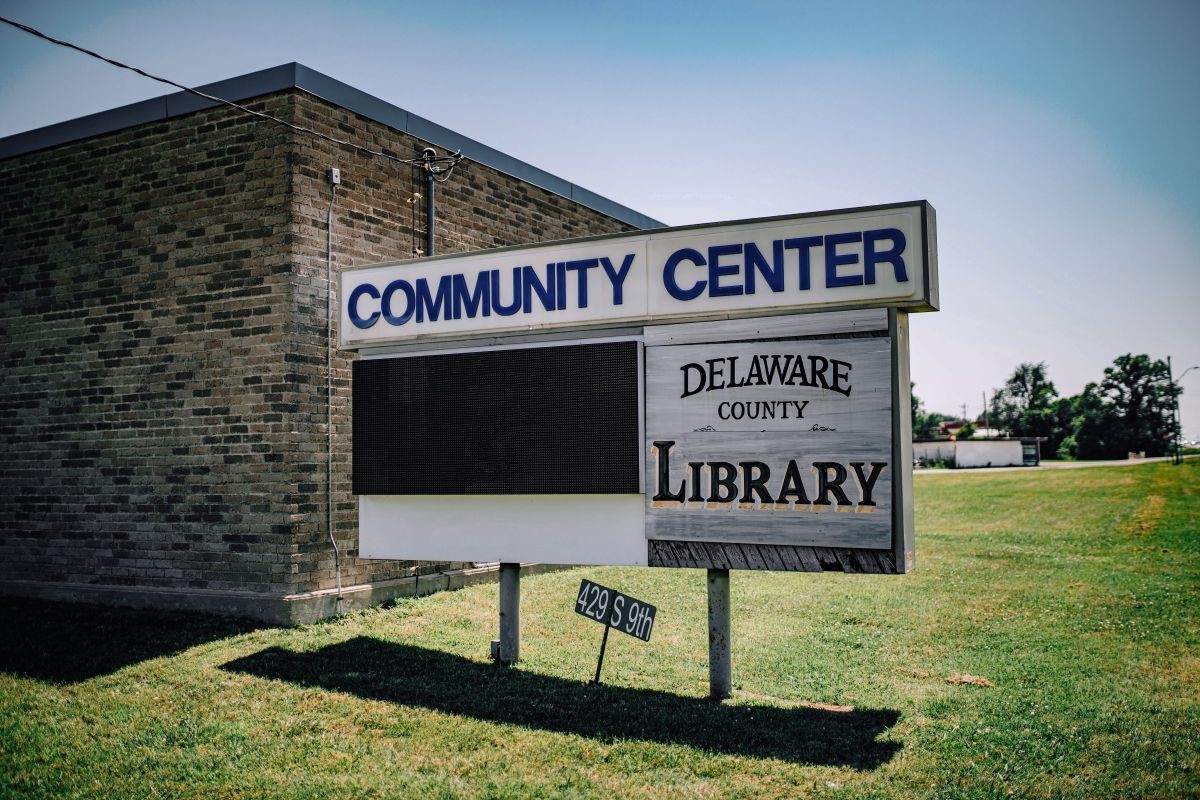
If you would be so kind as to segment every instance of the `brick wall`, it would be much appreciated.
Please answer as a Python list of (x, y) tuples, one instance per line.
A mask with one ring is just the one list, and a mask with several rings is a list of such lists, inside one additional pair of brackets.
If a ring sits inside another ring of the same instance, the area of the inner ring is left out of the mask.
[[(179, 590), (196, 595), (235, 590), (279, 596), (333, 586), (333, 556), (326, 533), (325, 264), (328, 166), (342, 169), (334, 226), (334, 269), (409, 257), (425, 226), (420, 213), (413, 231), (411, 169), (224, 109), (212, 109), (0, 161), (0, 265), (5, 289), (0, 305), (0, 438), (7, 452), (0, 464), (0, 581), (56, 583)], [(438, 191), (438, 253), (627, 230), (630, 226), (474, 162), (464, 162)], [(335, 533), (344, 553), (343, 582), (347, 585), (410, 574), (414, 564), (357, 560), (356, 501), (350, 493), (349, 353), (338, 352), (334, 372)], [(403, 158), (418, 155), (425, 143), (293, 89), (256, 100), (250, 106)]]

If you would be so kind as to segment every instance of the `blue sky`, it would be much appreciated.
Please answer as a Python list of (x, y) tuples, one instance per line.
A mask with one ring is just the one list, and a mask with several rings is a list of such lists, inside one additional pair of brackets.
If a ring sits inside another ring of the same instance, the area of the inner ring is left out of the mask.
[[(1172, 357), (1181, 368), (1200, 360), (1200, 2), (813, 3), (531, 3), (114, 2), (102, 3), (0, 2), (0, 13), (187, 84), (200, 84), (289, 61), (300, 62), (674, 225), (924, 198), (938, 208), (942, 311), (913, 317), (912, 360), (918, 395), (933, 409), (979, 411), (982, 393), (999, 386), (1019, 361), (1045, 361), (1061, 392), (1073, 394), (1125, 351)], [(7, 29), (0, 30), (0, 136), (165, 93), (165, 87)], [(1184, 379), (1185, 434), (1200, 439), (1200, 368)]]

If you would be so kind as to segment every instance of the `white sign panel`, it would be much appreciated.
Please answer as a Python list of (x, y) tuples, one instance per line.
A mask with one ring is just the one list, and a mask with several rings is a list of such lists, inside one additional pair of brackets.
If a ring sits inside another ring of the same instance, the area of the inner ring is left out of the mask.
[(894, 307), (915, 311), (938, 307), (934, 212), (927, 202), (912, 203), (712, 225), (683, 227), (423, 259), (418, 261), (343, 271), (340, 276), (341, 346), (354, 348), (436, 337), (457, 337), (626, 323), (649, 324), (851, 307)]
[(501, 495), (421, 496), (363, 495), (359, 497), (360, 556), (364, 558), (478, 562), (534, 562), (560, 564), (615, 565), (645, 566), (648, 560), (644, 531), (644, 497), (639, 495)]

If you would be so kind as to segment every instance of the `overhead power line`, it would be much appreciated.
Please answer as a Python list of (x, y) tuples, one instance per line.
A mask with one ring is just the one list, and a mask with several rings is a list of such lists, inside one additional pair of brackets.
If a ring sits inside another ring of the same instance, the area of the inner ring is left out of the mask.
[(460, 152), (450, 155), (405, 159), (355, 144), (247, 107), (243, 105), (184, 85), (172, 80), (152, 74), (140, 68), (126, 64), (70, 42), (52, 37), (28, 25), (0, 16), (0, 21), (53, 44), (74, 50), (117, 67), (134, 72), (149, 79), (172, 86), (192, 95), (237, 109), (242, 112), (338, 145), (349, 147), (359, 152), (409, 166), (419, 166), (433, 173), (436, 179), (443, 181), (448, 177), (447, 173), (464, 158)]

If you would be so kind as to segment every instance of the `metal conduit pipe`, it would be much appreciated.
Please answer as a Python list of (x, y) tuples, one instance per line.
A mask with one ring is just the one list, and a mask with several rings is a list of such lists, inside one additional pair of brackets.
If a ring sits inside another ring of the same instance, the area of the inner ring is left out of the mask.
[(340, 552), (334, 535), (333, 522), (333, 449), (334, 443), (333, 428), (333, 283), (332, 250), (333, 212), (337, 194), (337, 186), (340, 181), (340, 170), (330, 169), (328, 175), (331, 185), (331, 195), (327, 213), (327, 236), (326, 269), (327, 289), (326, 306), (327, 340), (326, 388), (327, 392), (327, 437), (326, 468), (327, 498), (326, 525), (334, 556), (336, 588), (336, 613), (340, 616), (343, 612), (343, 599)]
[(426, 177), (426, 241), (425, 256), (431, 256), (435, 255), (434, 243), (435, 229), (434, 223), (435, 219), (435, 178), (434, 165), (437, 154), (433, 148), (425, 148), (422, 152)]

